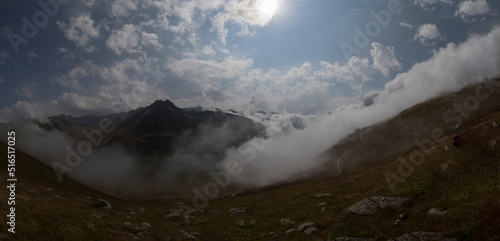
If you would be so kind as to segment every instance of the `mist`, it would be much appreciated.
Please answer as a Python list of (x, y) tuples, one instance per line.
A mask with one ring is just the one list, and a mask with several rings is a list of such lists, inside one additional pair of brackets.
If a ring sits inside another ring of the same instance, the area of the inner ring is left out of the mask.
[[(332, 158), (318, 158), (322, 153), (347, 135), (359, 128), (363, 128), (391, 118), (407, 108), (440, 95), (458, 90), (468, 85), (498, 76), (500, 72), (500, 27), (496, 26), (488, 34), (471, 36), (468, 40), (460, 44), (451, 43), (435, 52), (430, 59), (414, 65), (409, 71), (399, 74), (385, 85), (385, 89), (372, 95), (368, 104), (362, 102), (344, 106), (331, 114), (320, 116), (289, 113), (262, 113), (245, 110), (240, 114), (265, 126), (265, 134), (251, 139), (239, 146), (234, 145), (235, 140), (245, 138), (234, 124), (226, 123), (217, 126), (209, 125), (200, 125), (197, 133), (186, 133), (176, 140), (175, 151), (172, 155), (149, 157), (158, 159), (152, 164), (144, 165), (144, 160), (118, 146), (112, 146), (100, 149), (94, 148), (88, 156), (83, 157), (81, 163), (65, 173), (65, 175), (85, 184), (113, 194), (137, 195), (147, 192), (167, 192), (175, 183), (196, 181), (201, 182), (207, 179), (207, 173), (224, 170), (229, 164), (237, 162), (241, 167), (241, 171), (236, 175), (231, 176), (231, 184), (248, 185), (258, 187), (288, 181), (318, 168), (325, 163), (337, 161)], [(75, 148), (76, 141), (57, 131), (48, 132), (31, 123), (17, 124), (13, 127), (17, 130), (18, 145), (20, 149), (51, 166), (56, 162), (64, 164), (68, 154), (67, 147)], [(340, 170), (331, 170), (332, 176)], [(346, 162), (347, 166), (356, 164)]]

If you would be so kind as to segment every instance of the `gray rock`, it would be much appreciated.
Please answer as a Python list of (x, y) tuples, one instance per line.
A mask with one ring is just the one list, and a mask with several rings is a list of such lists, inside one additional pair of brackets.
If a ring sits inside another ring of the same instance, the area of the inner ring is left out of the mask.
[(150, 228), (151, 226), (152, 225), (146, 222), (143, 222), (141, 225), (142, 228)]
[(288, 234), (295, 231), (295, 229), (290, 229), (285, 232)]
[(492, 127), (494, 128), (498, 127), (498, 124), (494, 121), (493, 120)]
[(322, 198), (331, 196), (333, 194), (328, 193), (324, 193), (322, 194), (316, 194), (311, 197), (319, 198)]
[(394, 239), (390, 239), (389, 241), (456, 241), (456, 239), (442, 237), (441, 233), (437, 232), (418, 232), (408, 233)]
[(237, 213), (243, 213), (247, 211), (249, 209), (246, 207), (234, 207), (236, 208), (232, 208), (228, 211), (230, 212)]
[(310, 227), (304, 230), (304, 232), (305, 234), (310, 235), (310, 234), (315, 233), (319, 231), (319, 229), (315, 227)]
[(190, 234), (187, 232), (181, 229), (178, 231), (182, 233), (184, 238), (187, 239), (196, 239), (196, 237), (191, 234)]
[(309, 227), (311, 227), (315, 225), (315, 223), (313, 222), (307, 222), (300, 224), (297, 229), (299, 231), (301, 231)]
[(327, 211), (326, 210), (325, 206), (324, 208), (323, 206), (320, 211), (323, 212)]
[(494, 148), (496, 144), (496, 140), (492, 140), (489, 144), (492, 148)]
[(256, 225), (257, 224), (256, 220), (252, 219), (249, 223), (251, 225)]
[(438, 208), (431, 208), (427, 213), (428, 215), (432, 215), (441, 216), (447, 213), (447, 210), (442, 210)]
[(193, 216), (198, 215), (202, 213), (203, 213), (203, 211), (199, 209), (192, 209), (188, 211), (187, 210), (186, 215)]
[(409, 199), (402, 197), (384, 197), (378, 196), (376, 197), (366, 198), (350, 207), (348, 209), (349, 212), (354, 213), (365, 215), (369, 215), (374, 213), (380, 208), (386, 208), (387, 206), (391, 206), (395, 207), (402, 206)]
[(236, 219), (235, 218), (234, 223), (238, 225), (243, 226), (245, 225), (245, 221), (241, 219)]
[(284, 225), (294, 224), (295, 222), (291, 220), (286, 218), (282, 218), (280, 222), (283, 226)]
[(333, 241), (373, 241), (373, 239), (367, 238), (350, 237), (337, 237), (339, 238), (334, 238)]
[(444, 151), (449, 151), (450, 149), (446, 144), (444, 147)]
[(110, 209), (111, 207), (110, 203), (108, 201), (101, 199), (99, 199), (97, 203), (94, 205), (98, 208), (106, 209)]
[[(183, 212), (180, 210), (169, 210), (169, 213), (168, 214), (163, 217), (165, 218), (179, 218), (183, 216)], [(170, 212), (171, 211), (173, 212)]]
[(446, 163), (441, 166), (441, 170), (444, 172), (446, 172), (446, 170), (447, 170), (449, 165), (447, 164), (449, 163)]

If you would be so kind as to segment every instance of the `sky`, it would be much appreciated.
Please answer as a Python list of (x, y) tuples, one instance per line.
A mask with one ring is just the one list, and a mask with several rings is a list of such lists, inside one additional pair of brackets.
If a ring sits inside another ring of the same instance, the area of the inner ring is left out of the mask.
[[(13, 0), (0, 2), (0, 122), (32, 119), (61, 114), (79, 116), (92, 114), (101, 115), (125, 111), (148, 105), (158, 99), (168, 99), (180, 107), (202, 106), (208, 109), (215, 109), (257, 112), (261, 111), (321, 116), (346, 108), (360, 108), (392, 98), (396, 92), (405, 97), (401, 102), (412, 104), (453, 88), (447, 88), (451, 83), (460, 82), (457, 88), (471, 82), (500, 75), (499, 51), (495, 44), (500, 42), (500, 1), (484, 1), (416, 0), (412, 1), (382, 0), (369, 1), (355, 0), (196, 0), (189, 1), (171, 0), (43, 0), (39, 1)], [(433, 86), (435, 92), (417, 86)], [(455, 81), (455, 76), (468, 78)]]

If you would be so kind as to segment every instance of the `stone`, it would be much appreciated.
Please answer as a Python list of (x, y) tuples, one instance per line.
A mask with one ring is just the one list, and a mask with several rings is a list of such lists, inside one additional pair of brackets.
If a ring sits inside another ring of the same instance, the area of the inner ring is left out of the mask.
[(319, 229), (315, 227), (310, 227), (304, 230), (304, 232), (305, 234), (310, 235), (310, 234), (315, 233), (319, 231)]
[(380, 208), (385, 208), (388, 206), (398, 207), (403, 205), (409, 199), (402, 197), (386, 197), (378, 196), (376, 197), (366, 198), (350, 207), (348, 209), (349, 212), (354, 213), (365, 215), (369, 215), (374, 213)]
[(325, 206), (324, 208), (323, 206), (320, 211), (323, 212), (327, 211), (326, 210)]
[(111, 206), (109, 202), (105, 200), (101, 199), (99, 199), (97, 203), (94, 205), (98, 208), (107, 209), (111, 209)]
[(187, 232), (181, 229), (178, 231), (182, 233), (184, 238), (187, 239), (196, 239), (196, 237), (191, 234), (190, 234)]
[(141, 223), (141, 227), (144, 228), (150, 228), (151, 226), (152, 225), (146, 222), (142, 222), (144, 223)]
[(230, 212), (237, 213), (242, 213), (247, 212), (248, 208), (246, 207), (234, 207), (236, 208), (232, 208), (228, 211)]
[(492, 140), (489, 144), (492, 148), (494, 148), (496, 144), (496, 140)]
[(346, 179), (346, 183), (355, 183), (355, 180), (351, 178), (347, 177)]
[(314, 222), (306, 222), (301, 224), (300, 224), (297, 229), (299, 231), (301, 231), (309, 227), (311, 227), (315, 225)]
[(389, 241), (456, 241), (456, 239), (447, 238), (443, 238), (441, 233), (437, 232), (414, 232), (412, 233), (408, 233), (394, 239), (390, 239)]
[(163, 217), (168, 219), (171, 218), (179, 218), (183, 216), (183, 212), (180, 210), (173, 210), (171, 213), (170, 211), (169, 209), (169, 213)]
[(243, 226), (245, 225), (245, 221), (241, 219), (236, 219), (235, 218), (234, 223), (238, 225)]
[(286, 218), (282, 218), (280, 222), (283, 226), (284, 225), (294, 224), (295, 222), (291, 220)]
[(316, 205), (318, 206), (326, 206), (327, 204), (327, 202), (322, 202), (318, 204)]
[(438, 208), (431, 208), (427, 213), (428, 215), (432, 215), (441, 216), (447, 213), (447, 210), (442, 210)]
[(444, 147), (444, 151), (449, 151), (450, 149), (446, 144)]
[(256, 220), (252, 219), (249, 223), (251, 225), (256, 225), (257, 224)]
[(448, 168), (448, 163), (446, 163), (441, 166), (441, 170), (444, 172), (446, 172), (446, 171)]
[(331, 196), (333, 194), (328, 193), (324, 193), (322, 194), (316, 194), (311, 197), (319, 198), (322, 198)]
[(494, 128), (498, 127), (498, 124), (494, 121), (493, 120), (492, 127)]
[(295, 229), (290, 229), (285, 232), (288, 234), (295, 231)]

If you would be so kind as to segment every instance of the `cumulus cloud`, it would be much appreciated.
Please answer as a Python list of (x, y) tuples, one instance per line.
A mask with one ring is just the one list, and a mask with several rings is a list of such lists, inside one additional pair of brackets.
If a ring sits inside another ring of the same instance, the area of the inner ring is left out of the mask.
[(378, 70), (386, 76), (389, 76), (390, 69), (397, 70), (401, 69), (402, 65), (395, 56), (393, 47), (384, 47), (381, 43), (374, 42), (371, 44), (373, 48), (370, 53), (373, 59), (373, 67)]
[(449, 5), (453, 5), (454, 3), (453, 1), (449, 0), (415, 0), (414, 3), (414, 4), (419, 6), (423, 9), (427, 11), (432, 11), (436, 9), (436, 5), (439, 3), (445, 3)]
[(64, 32), (64, 36), (70, 40), (74, 42), (79, 46), (84, 48), (86, 51), (91, 52), (95, 49), (94, 47), (89, 45), (90, 40), (99, 36), (99, 31), (98, 27), (94, 27), (94, 22), (89, 13), (85, 13), (77, 17), (71, 17), (69, 20), (69, 24), (62, 22), (58, 21), (57, 23), (60, 29)]
[(460, 16), (463, 20), (468, 21), (476, 21), (476, 18), (473, 17), (479, 15), (484, 15), (490, 12), (491, 11), (489, 6), (486, 0), (478, 0), (474, 1), (468, 0), (469, 1), (464, 1), (460, 3), (459, 7), (455, 14), (456, 16)]
[(139, 36), (138, 27), (132, 24), (125, 24), (122, 28), (117, 30), (113, 30), (110, 36), (106, 42), (106, 46), (114, 52), (115, 54), (120, 55), (124, 52), (130, 53), (134, 53), (138, 52), (137, 48), (139, 45), (139, 40), (140, 40)]
[(16, 90), (16, 94), (17, 92), (18, 94), (30, 99), (33, 99), (33, 95), (34, 93), (32, 89), (31, 91), (29, 84), (28, 86), (24, 86), (19, 88), (19, 89)]
[(400, 26), (410, 29), (413, 29), (414, 27), (414, 25), (404, 22), (400, 22)]
[(88, 73), (86, 69), (81, 67), (76, 67), (71, 70), (66, 74), (62, 76), (56, 77), (51, 79), (51, 81), (59, 84), (63, 86), (72, 88), (77, 90), (81, 89), (81, 85), (79, 81), (80, 78), (88, 76)]
[(240, 1), (236, 0), (231, 0), (224, 6), (224, 11), (217, 14), (211, 19), (212, 25), (212, 30), (216, 30), (222, 43), (225, 45), (226, 43), (226, 38), (229, 31), (225, 25), (230, 22), (240, 25), (241, 31), (237, 35), (250, 35), (254, 34), (248, 28), (252, 26), (257, 26), (261, 27), (266, 25), (270, 22), (272, 18), (274, 13), (270, 12), (262, 11), (261, 6), (263, 0), (256, 1), (254, 0), (244, 0)]
[(431, 46), (435, 44), (437, 40), (442, 39), (444, 39), (440, 32), (435, 24), (433, 24), (427, 23), (429, 24), (424, 24), (419, 26), (417, 34), (414, 37), (415, 40), (419, 40), (422, 44), (429, 46)]
[(124, 16), (128, 16), (131, 11), (137, 10), (138, 6), (139, 5), (141, 1), (139, 0), (115, 0), (111, 5), (111, 12), (113, 16), (119, 17)]

